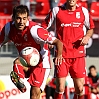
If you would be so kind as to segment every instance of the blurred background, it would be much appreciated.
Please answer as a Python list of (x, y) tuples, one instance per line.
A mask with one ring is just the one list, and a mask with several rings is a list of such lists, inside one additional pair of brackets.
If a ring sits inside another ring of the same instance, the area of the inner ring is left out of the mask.
[[(64, 4), (67, 1), (65, 0), (0, 0), (0, 31), (6, 23), (10, 21), (12, 17), (12, 11), (13, 7), (20, 4), (24, 4), (27, 5), (30, 11), (30, 16), (31, 20), (35, 21), (39, 23), (43, 22), (42, 21), (46, 16), (51, 8)], [(78, 5), (86, 7), (89, 11), (90, 15), (91, 15), (93, 20), (95, 24), (94, 34), (93, 35), (88, 44), (87, 46), (86, 44), (86, 63), (87, 71), (89, 72), (88, 70), (89, 66), (94, 65), (96, 68), (99, 73), (99, 70), (99, 38), (99, 1), (97, 0), (78, 0)], [(4, 77), (9, 75), (12, 69), (13, 61), (17, 56), (18, 55), (17, 51), (12, 42), (10, 42), (6, 44), (1, 48), (0, 49), (0, 78)], [(54, 65), (51, 71), (50, 76), (53, 77), (54, 73)], [(2, 95), (4, 94), (0, 94), (3, 98), (0, 98), (1, 99), (12, 99), (6, 96), (4, 98)], [(49, 32), (53, 32), (54, 34), (54, 30), (53, 27), (49, 29)], [(53, 50), (51, 50), (51, 59), (53, 59)], [(5, 88), (0, 88), (3, 89)], [(53, 66), (53, 63), (52, 64)], [(3, 83), (2, 84), (3, 86)], [(16, 93), (16, 90), (15, 91)]]

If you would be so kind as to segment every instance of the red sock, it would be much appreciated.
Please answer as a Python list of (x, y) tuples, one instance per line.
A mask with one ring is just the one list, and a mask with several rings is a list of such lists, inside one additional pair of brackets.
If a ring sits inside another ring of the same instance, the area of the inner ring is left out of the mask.
[(77, 93), (76, 95), (75, 93), (73, 99), (78, 99)]
[(76, 94), (74, 94), (74, 98), (72, 99), (84, 99), (84, 95), (80, 96)]
[(78, 99), (84, 99), (84, 95), (80, 96), (78, 96)]
[(54, 97), (54, 99), (63, 99), (63, 93), (61, 93), (55, 92)]
[(18, 64), (14, 64), (13, 67), (13, 71), (17, 73), (20, 78), (25, 78), (25, 74), (22, 66)]
[(65, 88), (64, 94), (66, 99), (69, 99), (69, 89), (70, 88), (66, 87)]

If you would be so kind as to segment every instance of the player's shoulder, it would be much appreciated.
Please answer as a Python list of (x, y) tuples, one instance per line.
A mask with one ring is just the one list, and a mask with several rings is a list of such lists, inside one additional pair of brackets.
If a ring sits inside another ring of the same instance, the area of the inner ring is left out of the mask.
[(88, 9), (87, 8), (82, 6), (82, 10), (85, 11), (89, 12), (88, 11)]
[(88, 12), (88, 9), (86, 7), (77, 5), (77, 9), (80, 9), (84, 12)]
[(62, 4), (64, 5), (54, 7), (51, 11), (56, 15), (60, 10), (65, 10), (65, 4)]
[(28, 21), (26, 25), (26, 26), (30, 28), (36, 25), (37, 25), (39, 24), (33, 21)]
[(60, 7), (58, 6), (56, 7), (54, 7), (51, 11), (55, 13), (56, 12), (58, 12)]
[(9, 26), (13, 24), (13, 21), (10, 21), (6, 23), (5, 26)]
[(66, 1), (64, 4), (54, 7), (52, 10), (62, 9), (66, 9), (66, 3), (67, 5)]
[(26, 26), (37, 24), (35, 22), (31, 20), (32, 21), (27, 21)]
[(5, 31), (6, 32), (10, 31), (11, 28), (13, 28), (13, 21), (10, 21), (6, 23), (4, 27)]

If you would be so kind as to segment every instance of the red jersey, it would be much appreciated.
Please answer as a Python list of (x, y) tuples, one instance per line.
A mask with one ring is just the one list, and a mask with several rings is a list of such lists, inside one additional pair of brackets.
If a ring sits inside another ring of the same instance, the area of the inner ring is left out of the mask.
[(66, 4), (67, 6), (66, 2), (64, 5), (57, 7), (55, 7), (51, 10), (42, 24), (43, 27), (47, 29), (52, 25), (53, 21), (55, 21), (55, 25), (56, 31), (55, 31), (57, 38), (61, 40), (63, 43), (63, 57), (68, 58), (73, 58), (85, 56), (84, 46), (80, 46), (81, 39), (80, 41), (80, 39), (86, 34), (86, 30), (89, 29), (90, 29), (94, 28), (94, 24), (93, 21), (90, 16), (87, 9), (83, 7), (76, 5), (76, 10), (74, 11), (68, 11), (66, 8)]
[(43, 68), (50, 68), (49, 59), (49, 54), (50, 56), (49, 51), (47, 46), (48, 45), (44, 43), (49, 43), (51, 44), (56, 38), (54, 37), (48, 32), (37, 24), (35, 22), (31, 21), (27, 21), (25, 29), (22, 31), (21, 31), (17, 29), (16, 29), (15, 25), (13, 21), (9, 22), (5, 25), (0, 34), (0, 42), (1, 44), (9, 41), (9, 40), (13, 42), (17, 49), (20, 55), (20, 52), (23, 48), (28, 47), (34, 47), (40, 52), (41, 58), (42, 60), (43, 58)]

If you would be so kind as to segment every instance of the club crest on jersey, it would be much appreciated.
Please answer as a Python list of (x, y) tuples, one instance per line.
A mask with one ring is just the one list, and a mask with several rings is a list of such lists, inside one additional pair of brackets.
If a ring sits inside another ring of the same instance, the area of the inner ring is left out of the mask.
[(76, 18), (79, 19), (80, 17), (80, 12), (76, 12)]
[(28, 41), (27, 34), (24, 35), (24, 40), (27, 41)]

